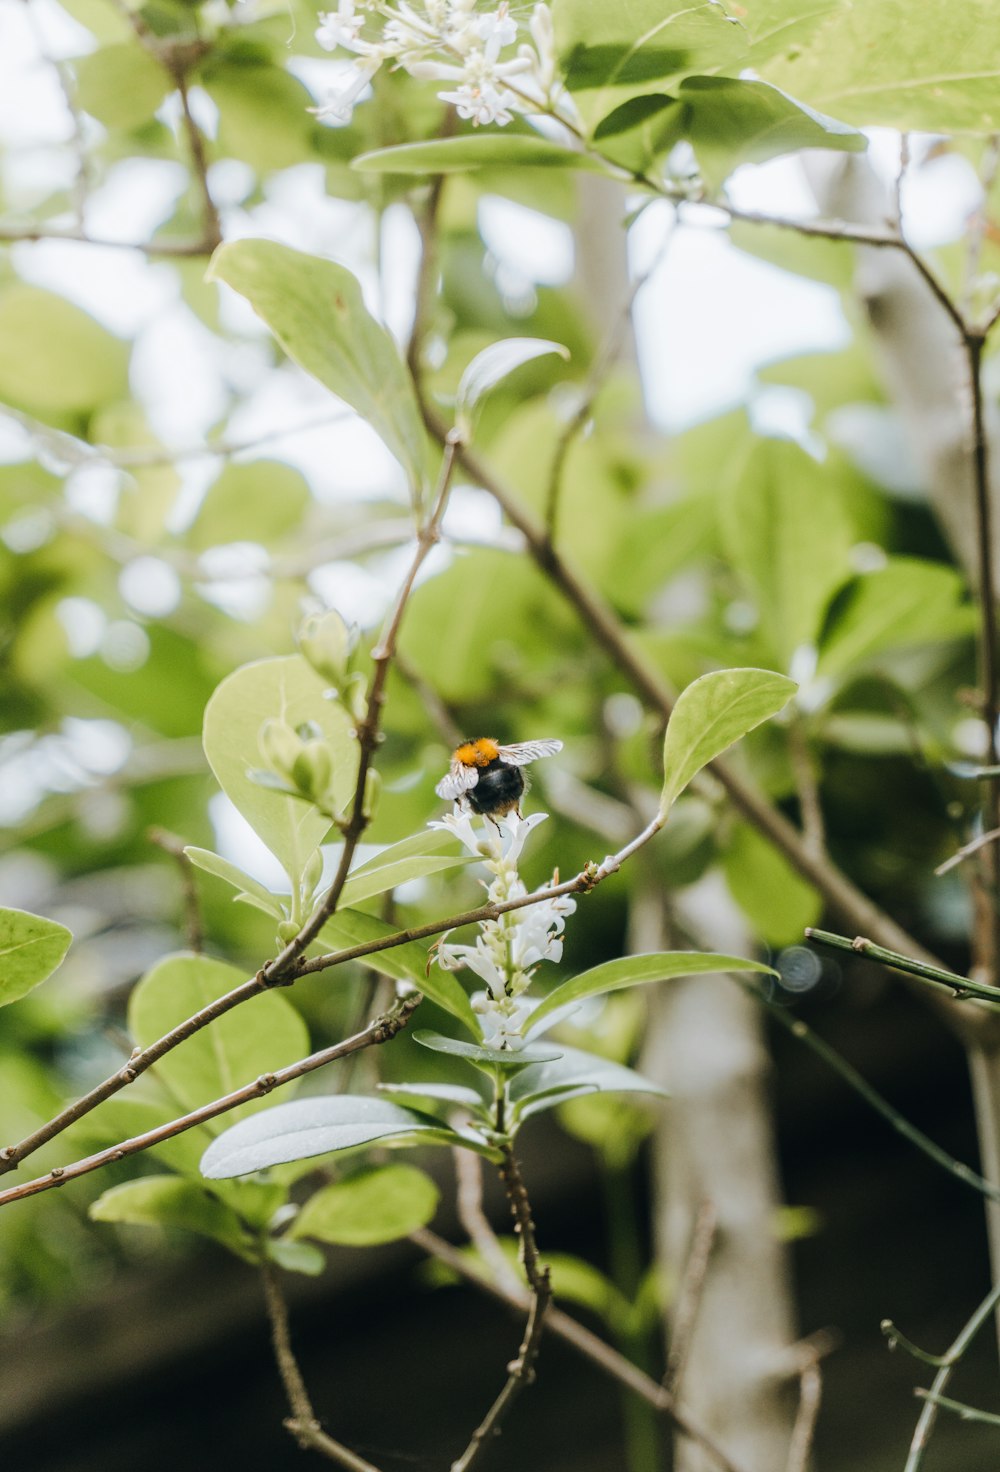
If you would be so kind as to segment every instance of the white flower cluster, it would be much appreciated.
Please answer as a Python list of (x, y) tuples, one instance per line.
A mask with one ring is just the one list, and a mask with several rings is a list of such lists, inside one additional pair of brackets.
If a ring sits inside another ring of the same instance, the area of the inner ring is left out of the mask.
[(502, 0), (495, 10), (479, 12), (476, 0), (404, 0), (339, 0), (336, 12), (320, 13), (317, 42), (329, 52), (341, 48), (354, 54), (353, 76), (316, 111), (318, 117), (342, 124), (349, 122), (356, 102), (383, 63), (389, 62), (416, 77), (455, 84), (437, 94), (475, 124), (509, 123), (515, 113), (547, 113), (568, 118), (571, 104), (558, 76), (552, 18), (547, 4), (537, 3), (526, 25), (531, 39), (522, 40), (513, 55), (501, 56), (518, 41), (519, 23), (510, 15), (508, 0)]
[[(474, 995), (471, 1002), (481, 1021), (485, 1047), (517, 1051), (525, 1045), (521, 1030), (534, 1005), (525, 996), (539, 962), (561, 960), (565, 917), (575, 912), (575, 902), (570, 896), (554, 896), (536, 904), (502, 914), (498, 919), (482, 922), (475, 944), (450, 944), (445, 934), (437, 948), (438, 965), (453, 972), (467, 967), (485, 983), (486, 990)], [(501, 833), (484, 819), (482, 830), (476, 830), (471, 813), (454, 814), (428, 825), (455, 833), (470, 853), (482, 858), (494, 877), (488, 887), (489, 899), (500, 903), (528, 893), (518, 873), (518, 861), (527, 835), (548, 816), (539, 812), (522, 819), (512, 812), (500, 820)]]

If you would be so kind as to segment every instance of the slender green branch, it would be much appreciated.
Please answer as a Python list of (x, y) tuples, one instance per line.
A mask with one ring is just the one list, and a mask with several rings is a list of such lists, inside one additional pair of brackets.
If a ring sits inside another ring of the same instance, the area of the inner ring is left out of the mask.
[(853, 939), (809, 927), (805, 933), (807, 938), (828, 947), (863, 955), (901, 973), (913, 976), (925, 983), (945, 989), (958, 999), (974, 998), (996, 1004), (1000, 1002), (1000, 988), (986, 985), (945, 969), (882, 947), (860, 936)]
[(958, 1414), (960, 1419), (1000, 1427), (1000, 1414), (994, 1413), (979, 1409), (924, 1389), (919, 1388), (914, 1392), (919, 1398), (938, 1407), (950, 1410)]
[(978, 1333), (1000, 1302), (1000, 1284), (996, 1284), (964, 1326), (944, 1356), (942, 1365), (934, 1379), (928, 1399), (921, 1412), (911, 1443), (904, 1472), (918, 1472), (936, 1420), (937, 1408), (934, 1398), (943, 1394), (949, 1382), (954, 1369), (963, 1356)]
[(880, 1324), (881, 1331), (886, 1338), (890, 1351), (901, 1347), (914, 1358), (934, 1368), (941, 1368), (950, 1362), (946, 1356), (935, 1356), (923, 1350), (898, 1329), (891, 1319), (883, 1319)]
[(826, 1063), (872, 1108), (896, 1131), (952, 1176), (990, 1200), (1000, 1201), (1000, 1188), (952, 1156), (911, 1123), (870, 1085), (857, 1070), (803, 1021), (790, 1015), (785, 1007), (766, 996), (760, 988), (744, 981), (743, 985), (757, 997), (780, 1025), (801, 1041)]

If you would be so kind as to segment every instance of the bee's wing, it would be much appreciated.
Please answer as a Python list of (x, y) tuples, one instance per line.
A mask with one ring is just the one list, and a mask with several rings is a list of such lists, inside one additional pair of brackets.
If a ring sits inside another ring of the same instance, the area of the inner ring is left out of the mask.
[(478, 783), (478, 769), (453, 760), (447, 775), (435, 786), (435, 793), (444, 800), (457, 800)]
[(554, 754), (561, 750), (563, 745), (562, 741), (557, 739), (526, 742), (498, 748), (499, 758), (506, 764), (520, 767), (543, 757)]

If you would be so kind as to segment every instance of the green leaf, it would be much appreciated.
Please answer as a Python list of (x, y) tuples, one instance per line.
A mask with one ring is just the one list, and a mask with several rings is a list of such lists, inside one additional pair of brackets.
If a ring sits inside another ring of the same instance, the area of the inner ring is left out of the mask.
[(51, 975), (61, 963), (72, 941), (72, 933), (64, 926), (51, 920), (17, 909), (0, 909), (0, 1005), (5, 1005), (21, 998)]
[(295, 1238), (310, 1237), (328, 1243), (349, 1246), (371, 1246), (395, 1240), (427, 1224), (435, 1214), (440, 1194), (433, 1180), (422, 1169), (403, 1163), (393, 1163), (369, 1168), (321, 1189), (308, 1199), (292, 1225), (288, 1235)]
[(313, 122), (308, 112), (312, 99), (304, 84), (279, 66), (238, 62), (227, 58), (206, 68), (203, 75), (205, 89), (219, 109), (218, 150), (222, 156), (246, 161), (260, 174), (301, 164), (309, 158)]
[(268, 1260), (273, 1261), (285, 1271), (296, 1272), (317, 1277), (325, 1268), (325, 1258), (321, 1250), (312, 1244), (290, 1240), (286, 1237), (271, 1238), (266, 1239), (265, 1249)]
[(330, 820), (305, 800), (264, 788), (249, 775), (264, 764), (259, 746), (259, 733), (266, 719), (280, 719), (293, 728), (307, 721), (319, 726), (334, 755), (334, 797), (339, 806), (349, 803), (356, 782), (357, 754), (350, 718), (340, 705), (324, 698), (327, 685), (300, 655), (261, 660), (241, 667), (221, 682), (207, 705), (204, 718), (203, 739), (206, 756), (223, 790), (284, 867), (295, 885), (305, 864), (330, 828)]
[(680, 133), (692, 143), (702, 173), (710, 187), (716, 187), (742, 162), (758, 163), (783, 154), (811, 148), (864, 151), (868, 139), (853, 127), (812, 109), (765, 82), (722, 77), (700, 76), (684, 79), (677, 92), (686, 113)]
[(729, 17), (721, 5), (670, 0), (618, 0), (614, 5), (602, 0), (556, 0), (552, 10), (565, 79), (586, 119), (593, 124), (631, 97), (663, 90), (663, 80), (739, 65), (749, 46), (745, 29)]
[(229, 463), (209, 488), (187, 536), (188, 542), (198, 550), (235, 541), (254, 541), (269, 547), (283, 536), (299, 527), (311, 497), (302, 473), (278, 461), (256, 460), (250, 463)]
[(555, 354), (568, 361), (570, 354), (565, 346), (551, 340), (528, 338), (507, 338), (492, 344), (475, 355), (462, 373), (456, 396), (456, 410), (459, 415), (467, 415), (492, 388), (520, 366), (541, 356)]
[[(302, 1017), (285, 997), (270, 991), (255, 997), (220, 1017), (166, 1054), (156, 1065), (156, 1073), (186, 1110), (194, 1109), (308, 1055), (309, 1037)], [(203, 956), (181, 954), (164, 958), (153, 967), (132, 991), (128, 1008), (128, 1026), (138, 1045), (147, 1047), (187, 1018), (247, 980), (244, 971)], [(237, 1117), (268, 1107), (266, 1096), (241, 1105)]]
[(958, 6), (947, 0), (923, 0), (917, 11), (908, 0), (878, 0), (878, 4), (858, 3), (833, 10), (812, 32), (807, 44), (798, 46), (760, 68), (765, 76), (800, 99), (856, 124), (879, 124), (907, 131), (994, 133), (1000, 126), (1000, 37), (994, 0), (965, 0)]
[(509, 1097), (518, 1117), (523, 1120), (538, 1112), (555, 1107), (569, 1096), (586, 1093), (646, 1093), (667, 1096), (667, 1091), (635, 1071), (601, 1056), (567, 1046), (557, 1060), (533, 1064), (515, 1076), (509, 1087)]
[(119, 1185), (106, 1191), (90, 1205), (89, 1214), (93, 1220), (146, 1226), (180, 1228), (219, 1242), (244, 1260), (252, 1262), (260, 1260), (253, 1241), (244, 1229), (236, 1213), (194, 1181), (171, 1175), (152, 1175)]
[(687, 686), (677, 700), (667, 726), (664, 745), (664, 781), (660, 803), (661, 815), (667, 814), (673, 802), (699, 771), (745, 734), (782, 709), (797, 689), (796, 682), (770, 671), (749, 668), (717, 671), (704, 675)]
[(587, 155), (558, 143), (537, 136), (517, 135), (509, 136), (483, 131), (454, 138), (398, 145), (365, 153), (354, 159), (351, 165), (354, 169), (371, 172), (424, 175), (472, 172), (484, 168), (501, 168), (505, 170), (518, 167), (568, 168), (600, 171), (601, 165)]
[(453, 1104), (479, 1112), (487, 1100), (487, 1092), (479, 1093), (476, 1089), (462, 1085), (433, 1081), (417, 1082), (381, 1083), (377, 1086), (381, 1093), (394, 1097), (429, 1099), (447, 1104)]
[(492, 1072), (497, 1065), (510, 1069), (520, 1069), (531, 1063), (540, 1063), (555, 1060), (561, 1056), (561, 1049), (542, 1046), (529, 1046), (518, 1051), (493, 1049), (479, 1045), (467, 1043), (429, 1029), (421, 1029), (412, 1034), (413, 1040), (432, 1051), (462, 1058)]
[(665, 952), (621, 957), (593, 968), (556, 987), (531, 1014), (527, 1022), (527, 1031), (534, 1032), (542, 1019), (566, 1004), (632, 986), (705, 973), (735, 971), (751, 971), (774, 975), (771, 967), (743, 958), (702, 952)]
[(772, 946), (781, 947), (802, 940), (805, 927), (816, 924), (822, 912), (822, 898), (814, 888), (799, 876), (772, 844), (747, 825), (739, 824), (734, 829), (723, 858), (723, 870), (730, 891), (763, 940)]
[(741, 470), (732, 476), (719, 505), (720, 528), (729, 559), (749, 582), (760, 613), (761, 630), (775, 658), (787, 669), (797, 648), (816, 644), (826, 609), (835, 589), (850, 576), (849, 550), (855, 539), (835, 480), (802, 449), (789, 441), (759, 440)]
[(815, 31), (825, 17), (849, 4), (852, 0), (743, 0), (741, 7), (741, 18), (751, 38), (751, 46), (745, 64), (758, 70), (772, 57), (786, 55), (799, 48)]
[[(474, 1035), (480, 1034), (479, 1025), (466, 993), (454, 975), (430, 963), (427, 953), (416, 941), (374, 952), (369, 963), (379, 971), (395, 979), (407, 982), (465, 1024)], [(399, 928), (359, 911), (338, 910), (320, 933), (320, 940), (335, 950), (345, 949), (396, 933)]]
[(167, 95), (175, 90), (175, 83), (166, 68), (133, 39), (132, 41), (107, 46), (77, 59), (73, 64), (76, 77), (76, 99), (80, 106), (108, 128), (131, 130), (150, 120)]
[(968, 636), (975, 630), (977, 617), (974, 607), (965, 600), (965, 585), (960, 575), (944, 565), (902, 557), (890, 559), (886, 566), (859, 576), (836, 598), (820, 645), (819, 674), (829, 676), (842, 675), (854, 669), (862, 660), (887, 649)]
[(338, 1152), (357, 1150), (375, 1142), (402, 1148), (419, 1144), (464, 1145), (492, 1158), (495, 1152), (476, 1137), (453, 1131), (432, 1116), (380, 1099), (347, 1095), (310, 1097), (272, 1107), (227, 1129), (210, 1145), (202, 1160), (202, 1172), (209, 1180), (238, 1176), (292, 1161)]
[(423, 877), (441, 870), (473, 862), (475, 857), (463, 851), (454, 852), (457, 841), (454, 834), (441, 830), (426, 829), (416, 835), (389, 846), (351, 872), (342, 892), (341, 903), (344, 909), (353, 908), (370, 898), (384, 893), (412, 879)]
[(17, 345), (17, 351), (0, 354), (0, 399), (16, 405), (22, 405), (43, 415), (55, 413), (85, 413), (128, 392), (128, 348), (85, 311), (54, 293), (16, 280), (0, 291), (0, 341)]
[(192, 846), (186, 846), (183, 853), (198, 868), (223, 880), (237, 889), (238, 893), (234, 898), (247, 900), (266, 913), (279, 920), (284, 918), (284, 910), (279, 900), (264, 886), (226, 859), (211, 851)]
[(413, 384), (390, 334), (365, 308), (359, 281), (345, 267), (272, 241), (244, 239), (219, 246), (210, 263), (208, 278), (222, 281), (247, 298), (290, 357), (353, 408), (376, 432), (405, 468), (415, 493), (426, 484), (427, 448)]

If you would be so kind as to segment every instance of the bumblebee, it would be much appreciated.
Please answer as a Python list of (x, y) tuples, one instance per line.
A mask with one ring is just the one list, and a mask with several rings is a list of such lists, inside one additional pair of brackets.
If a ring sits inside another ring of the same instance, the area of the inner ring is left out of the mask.
[(446, 800), (453, 800), (494, 822), (512, 810), (521, 816), (519, 804), (527, 784), (520, 768), (539, 758), (557, 753), (564, 744), (559, 740), (539, 740), (504, 746), (490, 736), (464, 740), (454, 751), (448, 773), (435, 787), (436, 794)]

